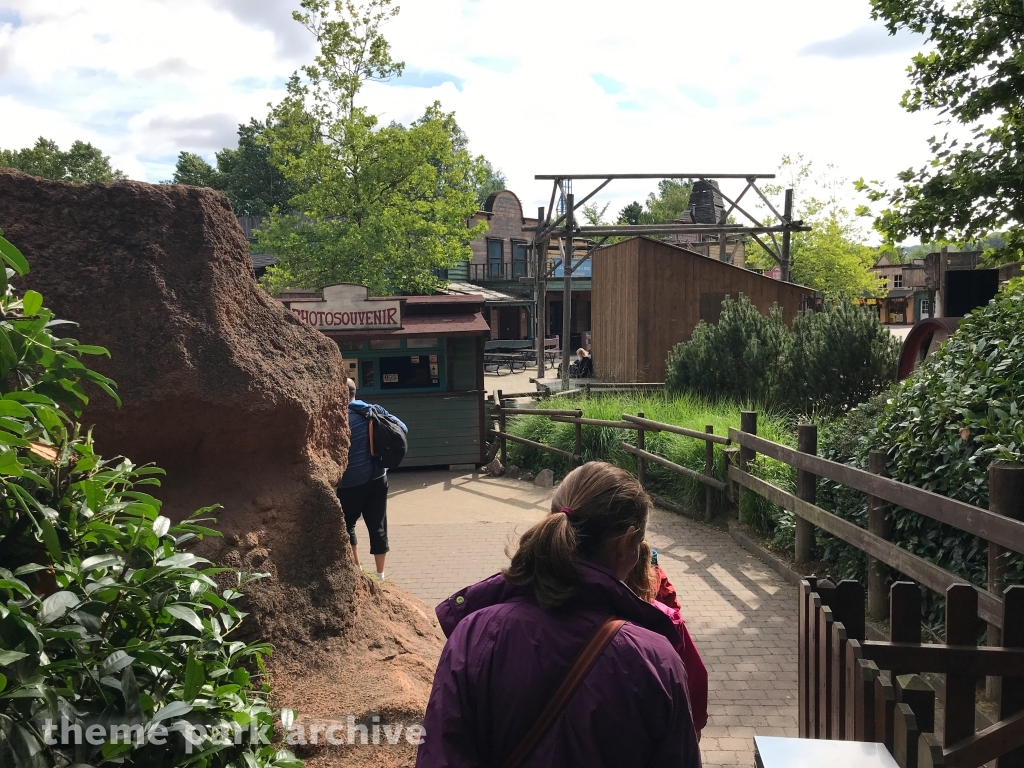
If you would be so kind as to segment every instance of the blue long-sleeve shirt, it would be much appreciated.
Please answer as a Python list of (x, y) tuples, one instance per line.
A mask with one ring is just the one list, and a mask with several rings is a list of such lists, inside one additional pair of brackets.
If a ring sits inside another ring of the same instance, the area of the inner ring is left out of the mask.
[(349, 403), (348, 415), (351, 438), (347, 467), (338, 487), (345, 488), (359, 486), (386, 475), (386, 468), (377, 465), (371, 457), (369, 443), (369, 420), (363, 412), (371, 407), (378, 408), (397, 422), (407, 434), (408, 430), (405, 424), (380, 406), (373, 406), (361, 400), (354, 400)]

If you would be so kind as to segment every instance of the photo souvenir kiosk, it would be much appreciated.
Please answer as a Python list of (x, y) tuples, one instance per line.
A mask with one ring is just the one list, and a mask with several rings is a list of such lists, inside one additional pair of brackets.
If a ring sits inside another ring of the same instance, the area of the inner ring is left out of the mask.
[(279, 298), (300, 319), (337, 342), (349, 376), (356, 382), (358, 399), (381, 405), (409, 426), (408, 452), (402, 466), (481, 464), (486, 450), (485, 439), (483, 361), (484, 341), (489, 328), (483, 316), (484, 298), (476, 295), (385, 297), (369, 297), (366, 286), (351, 284), (324, 286), (321, 295)]

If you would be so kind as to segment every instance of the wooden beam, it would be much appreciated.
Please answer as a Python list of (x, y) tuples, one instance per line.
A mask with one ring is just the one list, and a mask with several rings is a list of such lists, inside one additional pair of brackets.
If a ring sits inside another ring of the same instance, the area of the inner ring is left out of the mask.
[(620, 448), (636, 456), (640, 456), (649, 461), (664, 467), (689, 478), (705, 484), (724, 492), (727, 484), (677, 464), (624, 442), (620, 442)]
[(862, 657), (874, 661), (879, 668), (893, 670), (896, 674), (925, 673), (945, 674), (951, 670), (965, 671), (978, 676), (990, 674), (994, 671), (1008, 676), (1024, 674), (1024, 649), (1010, 649), (986, 646), (958, 646), (930, 643), (900, 643), (884, 641), (862, 641), (860, 645)]
[[(919, 583), (940, 594), (944, 594), (947, 588), (956, 584), (966, 584), (966, 580), (898, 547), (850, 522), (824, 510), (743, 471), (737, 467), (730, 467), (729, 479), (803, 518), (834, 536), (881, 560)], [(986, 620), (1001, 626), (1002, 620), (1002, 602), (985, 591), (975, 587), (978, 592), (979, 614)], [(762, 449), (759, 443), (775, 444), (768, 441), (759, 440), (758, 450)], [(735, 438), (736, 430), (730, 430), (730, 434)]]
[(1024, 523), (962, 502), (853, 467), (799, 452), (789, 447), (730, 428), (729, 435), (734, 442), (757, 451), (796, 468), (805, 470), (918, 513), (1003, 546), (1016, 552), (1024, 552)]
[(731, 441), (726, 437), (650, 420), (627, 414), (623, 414), (622, 419), (633, 424), (639, 425), (650, 431), (662, 431), (694, 438), (717, 444), (730, 445)]
[(557, 455), (572, 461), (574, 457), (572, 453), (537, 442), (499, 431), (491, 430), (490, 434), (495, 437), (504, 440), (509, 440), (526, 446)]

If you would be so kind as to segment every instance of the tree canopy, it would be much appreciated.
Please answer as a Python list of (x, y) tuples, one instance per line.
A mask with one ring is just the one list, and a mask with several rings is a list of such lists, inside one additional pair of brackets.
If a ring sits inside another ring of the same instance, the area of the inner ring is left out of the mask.
[(298, 188), (286, 179), (278, 168), (271, 162), (269, 145), (266, 134), (270, 124), (251, 119), (249, 123), (239, 125), (237, 149), (226, 148), (216, 153), (216, 168), (198, 154), (183, 151), (179, 155), (172, 183), (211, 187), (227, 194), (236, 215), (266, 216), (275, 206), (283, 210), (289, 210), (290, 199), (298, 192)]
[(91, 144), (76, 140), (67, 151), (62, 151), (56, 142), (40, 136), (33, 147), (16, 150), (0, 150), (0, 167), (10, 167), (38, 177), (83, 183), (116, 181), (127, 179), (126, 173), (111, 167), (109, 156), (102, 155), (101, 150)]
[(486, 225), (467, 230), (466, 221), (477, 210), (478, 190), (488, 177), (482, 158), (471, 156), (452, 113), (445, 113), (437, 103), (428, 107), (423, 117), (408, 126), (393, 123), (383, 125), (355, 100), (364, 83), (400, 75), (404, 65), (394, 60), (380, 27), (397, 13), (390, 0), (303, 0), (294, 18), (313, 34), (320, 48), (315, 60), (290, 78), (285, 99), (273, 108), (268, 133), (271, 161), (289, 182), (303, 190), (290, 201), (296, 215), (274, 211), (259, 235), (260, 246), (278, 257), (264, 279), (270, 291), (290, 287), (318, 288), (338, 281), (366, 284), (374, 294), (432, 292), (440, 283), (437, 271), (472, 257), (468, 244)]
[(929, 139), (933, 160), (921, 168), (904, 170), (898, 177), (903, 186), (890, 189), (876, 182), (860, 183), (874, 201), (886, 201), (888, 206), (876, 220), (876, 227), (893, 243), (915, 236), (923, 241), (977, 241), (1002, 232), (1005, 242), (991, 253), (999, 262), (1024, 258), (1024, 112), (1024, 7), (1019, 0), (962, 0), (953, 4), (942, 0), (872, 0), (873, 17), (883, 19), (891, 35), (903, 29), (926, 36), (928, 50), (915, 56), (909, 69), (910, 85), (901, 102), (907, 111), (937, 110), (945, 123), (961, 127)]
[(629, 225), (670, 223), (684, 217), (689, 207), (689, 202), (694, 183), (692, 179), (664, 179), (658, 182), (658, 192), (649, 193), (643, 205), (635, 201), (623, 207), (618, 214), (617, 223)]
[[(779, 167), (780, 177), (789, 179), (785, 186), (793, 187), (797, 218), (812, 227), (811, 231), (793, 233), (790, 253), (792, 281), (815, 289), (832, 298), (850, 298), (877, 294), (880, 289), (879, 279), (871, 270), (878, 257), (878, 250), (863, 243), (864, 235), (859, 220), (842, 201), (843, 189), (849, 187), (849, 180), (837, 176), (833, 167), (828, 165), (824, 173), (816, 173), (811, 162), (799, 155), (795, 158), (785, 155)], [(777, 263), (755, 244), (747, 249), (749, 263), (770, 269)], [(784, 192), (782, 184), (762, 186), (766, 195), (779, 196)]]

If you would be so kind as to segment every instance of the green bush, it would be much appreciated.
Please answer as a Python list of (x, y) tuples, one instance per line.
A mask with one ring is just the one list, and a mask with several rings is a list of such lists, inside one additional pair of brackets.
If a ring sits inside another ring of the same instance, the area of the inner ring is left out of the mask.
[(666, 385), (671, 392), (692, 392), (708, 398), (764, 401), (775, 407), (806, 414), (845, 411), (882, 390), (894, 381), (900, 345), (871, 311), (844, 302), (828, 306), (824, 311), (798, 317), (791, 332), (785, 325), (777, 306), (766, 317), (742, 294), (736, 301), (728, 297), (723, 301), (721, 318), (714, 326), (701, 322), (688, 342), (677, 345), (668, 356)]
[[(89, 381), (113, 396), (113, 382), (85, 367), (80, 356), (107, 352), (52, 334), (57, 322), (33, 290), (16, 296), (9, 278), (29, 271), (23, 256), (0, 236), (0, 254), (7, 266), (0, 273), (0, 552), (0, 765), (30, 768), (116, 764), (162, 768), (173, 766), (302, 766), (289, 752), (276, 750), (263, 740), (273, 723), (262, 661), (270, 646), (234, 639), (245, 614), (234, 605), (245, 582), (262, 575), (231, 574), (182, 549), (188, 541), (218, 533), (204, 526), (206, 509), (176, 527), (160, 514), (160, 502), (147, 492), (161, 470), (96, 456), (91, 438), (76, 421), (88, 400), (83, 385)], [(103, 744), (89, 744), (89, 726), (102, 738)], [(81, 745), (68, 745), (63, 738), (64, 727)], [(214, 576), (234, 581), (222, 591)], [(281, 719), (289, 724), (292, 714), (283, 710)]]
[[(658, 394), (641, 396), (619, 395), (594, 395), (569, 401), (559, 398), (542, 401), (539, 407), (556, 409), (581, 408), (586, 418), (616, 421), (624, 414), (643, 412), (646, 418), (701, 431), (710, 424), (719, 436), (740, 425), (740, 406), (724, 401), (712, 402), (692, 395), (666, 396)], [(637, 431), (584, 425), (581, 430), (583, 460), (605, 460), (634, 473), (637, 468), (636, 457), (620, 448), (621, 441), (636, 446)], [(703, 513), (705, 501), (705, 485), (649, 462), (646, 469), (648, 490)], [(645, 449), (675, 463), (703, 473), (705, 466), (705, 445), (703, 441), (663, 432), (645, 432)], [(542, 416), (509, 417), (507, 428), (509, 433), (572, 452), (575, 440), (574, 424), (553, 422)], [(765, 536), (773, 536), (786, 513), (760, 496), (746, 493), (741, 511), (745, 520)], [(548, 468), (561, 476), (571, 469), (569, 462), (542, 451), (510, 442), (508, 447), (510, 463), (535, 472)], [(760, 412), (757, 432), (766, 439), (794, 445), (794, 430), (790, 422), (769, 412)], [(751, 471), (760, 477), (790, 489), (794, 488), (795, 475), (789, 467), (760, 456)], [(724, 456), (721, 445), (714, 445), (714, 477), (724, 479)]]
[[(988, 506), (988, 468), (994, 460), (1024, 462), (1024, 283), (1017, 282), (964, 320), (958, 331), (910, 377), (881, 397), (849, 413), (823, 440), (826, 457), (865, 468), (869, 451), (880, 450), (888, 453), (888, 472), (894, 479), (981, 507)], [(896, 508), (892, 514), (894, 543), (980, 586), (987, 581), (986, 545), (976, 537), (912, 512)], [(850, 520), (866, 525), (865, 495), (825, 483), (823, 505)], [(863, 557), (853, 557), (845, 544), (823, 536), (819, 539), (829, 560), (843, 565), (837, 575), (864, 579)], [(1008, 582), (1024, 582), (1021, 555), (1008, 558)], [(928, 603), (930, 623), (941, 624), (941, 602), (933, 597)]]
[(792, 344), (792, 336), (785, 324), (780, 310), (775, 306), (766, 318), (747, 298), (741, 294), (737, 300), (726, 296), (719, 321), (714, 326), (701, 321), (694, 330), (690, 341), (678, 345), (670, 352), (667, 363), (666, 387), (672, 392), (687, 392), (711, 399), (721, 398), (740, 402), (765, 400), (783, 384), (781, 362), (787, 355)]
[(901, 344), (880, 322), (875, 312), (842, 301), (821, 311), (796, 317), (793, 328), (793, 342), (784, 366), (783, 389), (776, 395), (776, 399), (804, 412), (844, 412), (883, 391), (895, 381)]

